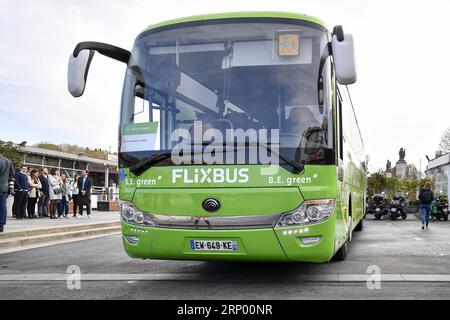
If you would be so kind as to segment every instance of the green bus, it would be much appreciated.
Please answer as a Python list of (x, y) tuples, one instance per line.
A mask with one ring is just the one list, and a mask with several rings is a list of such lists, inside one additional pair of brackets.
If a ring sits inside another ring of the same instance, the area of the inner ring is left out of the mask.
[(68, 87), (73, 97), (80, 97), (84, 92), (90, 64), (95, 52), (127, 64), (123, 89), (119, 127), (120, 207), (124, 248), (130, 257), (146, 259), (254, 261), (296, 261), (322, 263), (346, 258), (353, 231), (361, 231), (363, 226), (366, 186), (366, 166), (363, 141), (347, 86), (356, 82), (353, 36), (344, 33), (340, 25), (329, 31), (322, 21), (306, 15), (280, 12), (240, 12), (197, 16), (173, 20), (150, 26), (137, 37), (132, 52), (111, 45), (97, 42), (83, 42), (78, 44), (69, 60)]

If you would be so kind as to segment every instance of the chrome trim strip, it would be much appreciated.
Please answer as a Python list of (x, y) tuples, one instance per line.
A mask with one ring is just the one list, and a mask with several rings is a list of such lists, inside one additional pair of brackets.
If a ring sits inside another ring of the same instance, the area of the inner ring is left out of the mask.
[(191, 216), (173, 216), (152, 214), (151, 217), (157, 227), (163, 228), (182, 229), (207, 230), (227, 230), (250, 229), (257, 229), (274, 228), (276, 224), (279, 220), (282, 214), (280, 213), (276, 213), (278, 214), (250, 216), (205, 216), (201, 217)]

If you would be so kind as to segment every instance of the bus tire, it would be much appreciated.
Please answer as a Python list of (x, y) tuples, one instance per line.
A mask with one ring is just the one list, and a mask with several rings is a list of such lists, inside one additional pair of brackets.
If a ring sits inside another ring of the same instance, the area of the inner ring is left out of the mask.
[(361, 232), (363, 230), (364, 226), (363, 219), (361, 219), (359, 223), (357, 225), (354, 230), (356, 232)]
[(342, 261), (346, 260), (348, 254), (349, 248), (349, 244), (347, 240), (342, 247), (336, 252), (333, 258), (334, 261)]

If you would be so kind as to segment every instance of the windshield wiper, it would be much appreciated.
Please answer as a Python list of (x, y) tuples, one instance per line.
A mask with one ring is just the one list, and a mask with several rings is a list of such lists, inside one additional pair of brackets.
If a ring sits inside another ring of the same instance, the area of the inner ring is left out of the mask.
[(258, 143), (258, 146), (265, 148), (268, 151), (272, 153), (272, 152), (282, 160), (291, 166), (293, 170), (288, 170), (291, 172), (295, 174), (300, 174), (304, 172), (305, 167), (303, 164), (291, 159), (287, 156), (280, 152), (274, 152), (271, 147), (271, 146), (266, 144)]
[(166, 152), (143, 160), (136, 164), (131, 167), (130, 168), (130, 172), (134, 174), (135, 176), (139, 176), (147, 170), (156, 164), (171, 157), (172, 153), (173, 152)]
[[(150, 158), (145, 159), (138, 163), (130, 167), (130, 172), (136, 176), (140, 176), (147, 170), (156, 164), (169, 158), (172, 156), (172, 152), (171, 151), (165, 152)], [(258, 143), (257, 146), (265, 149), (270, 152), (272, 152), (279, 158), (292, 167), (293, 170), (288, 170), (295, 174), (301, 174), (304, 170), (304, 165), (296, 161), (291, 159), (287, 156), (280, 152), (274, 152), (270, 146), (266, 144)], [(250, 147), (250, 143), (246, 142), (245, 145)], [(222, 145), (225, 147), (228, 145), (224, 144)], [(236, 151), (237, 149), (235, 146), (234, 150)]]

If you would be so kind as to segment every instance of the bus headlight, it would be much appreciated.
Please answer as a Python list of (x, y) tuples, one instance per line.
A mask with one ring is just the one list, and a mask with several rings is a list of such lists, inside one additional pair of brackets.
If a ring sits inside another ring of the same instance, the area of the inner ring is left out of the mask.
[(120, 212), (122, 220), (127, 223), (134, 225), (141, 226), (155, 226), (155, 224), (152, 219), (150, 215), (142, 212), (135, 208), (133, 204), (130, 202), (126, 201), (122, 201), (121, 203), (120, 201)]
[(330, 218), (334, 210), (334, 199), (326, 199), (322, 200), (310, 200), (306, 201), (298, 208), (291, 212), (285, 213), (282, 215), (276, 226), (279, 227), (287, 227), (292, 226), (305, 225), (322, 222)]

